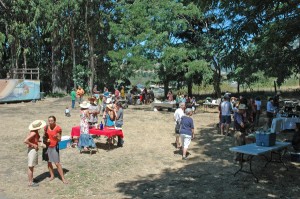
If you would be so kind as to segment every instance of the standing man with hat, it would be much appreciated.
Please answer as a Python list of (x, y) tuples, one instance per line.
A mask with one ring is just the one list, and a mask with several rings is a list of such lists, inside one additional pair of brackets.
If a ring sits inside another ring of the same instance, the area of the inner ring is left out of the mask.
[(30, 187), (34, 187), (38, 186), (38, 184), (33, 182), (33, 177), (34, 165), (35, 167), (38, 163), (38, 144), (40, 137), (39, 133), (38, 131), (42, 128), (46, 126), (46, 122), (42, 120), (37, 120), (33, 122), (29, 125), (29, 127), (30, 133), (29, 133), (24, 141), (25, 145), (26, 143), (28, 147), (28, 185)]
[(232, 107), (230, 102), (229, 101), (230, 98), (228, 94), (225, 94), (224, 96), (224, 100), (221, 104), (221, 135), (230, 135), (228, 134), (230, 123), (231, 125), (231, 115)]
[[(245, 140), (246, 134), (246, 126), (245, 124), (246, 120), (245, 113), (247, 109), (246, 105), (244, 104), (239, 104), (238, 109), (235, 113), (234, 111), (234, 121), (235, 129), (236, 129), (234, 137), (235, 139), (235, 145), (238, 146), (244, 145), (246, 144)], [(240, 154), (236, 153), (235, 156), (235, 160), (238, 161), (244, 161), (242, 160), (241, 159)]]
[(88, 121), (90, 126), (94, 125), (98, 123), (98, 115), (100, 112), (99, 108), (97, 104), (94, 102), (97, 100), (95, 96), (93, 96), (89, 98), (90, 104), (89, 109), (88, 107), (89, 115), (89, 121)]

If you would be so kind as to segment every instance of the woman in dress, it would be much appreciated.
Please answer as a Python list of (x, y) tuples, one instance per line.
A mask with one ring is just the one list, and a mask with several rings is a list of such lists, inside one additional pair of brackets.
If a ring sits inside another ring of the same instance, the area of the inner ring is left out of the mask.
[(89, 113), (88, 109), (90, 105), (87, 101), (85, 101), (80, 104), (81, 109), (80, 112), (80, 136), (78, 146), (81, 150), (83, 147), (84, 151), (88, 151), (90, 146), (91, 147), (94, 148), (95, 146), (95, 144), (92, 137), (90, 136), (89, 131), (89, 122), (88, 124), (89, 118)]

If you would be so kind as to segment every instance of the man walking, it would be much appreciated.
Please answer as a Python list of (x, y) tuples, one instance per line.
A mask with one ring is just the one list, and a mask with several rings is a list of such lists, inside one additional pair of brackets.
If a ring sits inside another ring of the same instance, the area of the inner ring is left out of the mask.
[(180, 103), (179, 106), (179, 108), (175, 111), (174, 116), (175, 123), (175, 127), (176, 141), (175, 139), (176, 148), (180, 148), (181, 147), (179, 139), (180, 135), (180, 127), (181, 117), (184, 116), (185, 104), (186, 103)]

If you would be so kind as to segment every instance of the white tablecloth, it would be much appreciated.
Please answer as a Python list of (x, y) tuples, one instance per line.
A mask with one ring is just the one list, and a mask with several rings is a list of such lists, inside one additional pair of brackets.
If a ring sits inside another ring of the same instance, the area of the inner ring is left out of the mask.
[(271, 132), (275, 132), (277, 133), (284, 130), (289, 129), (295, 129), (296, 123), (296, 122), (300, 122), (300, 118), (291, 118), (281, 117), (277, 117), (273, 119), (271, 128)]

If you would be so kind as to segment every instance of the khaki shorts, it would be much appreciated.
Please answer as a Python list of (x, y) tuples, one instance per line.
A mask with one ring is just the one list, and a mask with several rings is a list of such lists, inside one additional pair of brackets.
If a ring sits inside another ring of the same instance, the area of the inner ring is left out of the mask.
[(38, 163), (38, 152), (33, 148), (28, 148), (28, 167), (33, 167), (37, 165)]

